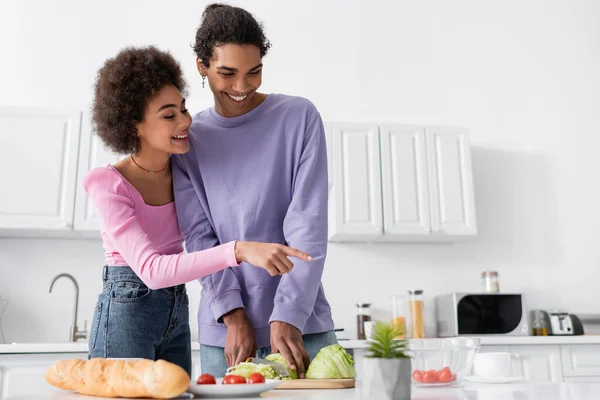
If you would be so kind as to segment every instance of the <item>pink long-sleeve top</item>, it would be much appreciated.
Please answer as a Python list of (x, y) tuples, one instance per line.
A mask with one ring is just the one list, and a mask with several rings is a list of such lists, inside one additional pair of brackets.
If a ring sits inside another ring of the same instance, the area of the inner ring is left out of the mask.
[(183, 239), (179, 230), (174, 202), (159, 206), (147, 205), (138, 190), (118, 172), (113, 165), (92, 169), (84, 179), (83, 186), (96, 209), (101, 221), (101, 234), (105, 251), (105, 263), (109, 266), (129, 266), (150, 289), (158, 289), (177, 285), (192, 281), (229, 267), (238, 265), (235, 254), (235, 241), (200, 251), (189, 253), (183, 253)]

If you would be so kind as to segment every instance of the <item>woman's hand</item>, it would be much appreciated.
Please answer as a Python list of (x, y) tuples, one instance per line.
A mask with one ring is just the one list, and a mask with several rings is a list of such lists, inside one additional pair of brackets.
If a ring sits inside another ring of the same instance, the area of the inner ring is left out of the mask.
[(236, 257), (238, 262), (244, 261), (254, 266), (265, 269), (271, 276), (282, 275), (290, 271), (294, 265), (288, 257), (294, 257), (308, 261), (312, 260), (311, 256), (299, 250), (280, 244), (256, 242), (248, 242), (241, 241), (236, 242), (235, 251)]

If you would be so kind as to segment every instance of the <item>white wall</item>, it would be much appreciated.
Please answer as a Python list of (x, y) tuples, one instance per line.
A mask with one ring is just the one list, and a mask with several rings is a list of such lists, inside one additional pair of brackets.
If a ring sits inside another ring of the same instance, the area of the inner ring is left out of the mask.
[[(328, 120), (466, 125), (471, 129), (479, 235), (472, 243), (449, 245), (330, 245), (324, 281), (337, 324), (354, 334), (354, 302), (373, 301), (380, 310), (386, 307), (386, 296), (413, 288), (425, 289), (429, 334), (433, 325), (432, 295), (453, 291), (479, 291), (481, 270), (499, 270), (502, 291), (525, 291), (532, 307), (562, 307), (574, 312), (599, 312), (594, 293), (600, 277), (597, 229), (600, 223), (597, 175), (600, 165), (595, 153), (600, 143), (600, 73), (600, 3), (594, 0), (414, 1), (239, 1), (263, 21), (274, 48), (265, 60), (264, 90), (308, 96)], [(55, 2), (4, 0), (0, 6), (0, 105), (58, 106), (88, 110), (94, 76), (102, 61), (125, 45), (155, 44), (171, 51), (181, 61), (192, 89), (189, 107), (196, 111), (211, 104), (209, 91), (200, 87), (191, 46), (205, 1), (126, 1), (84, 2), (65, 0)], [(0, 293), (12, 300), (3, 324), (9, 341), (65, 341), (71, 316), (72, 292), (66, 281), (56, 285), (56, 293), (46, 294), (51, 276), (64, 271), (73, 273), (82, 285), (80, 321), (89, 320), (100, 283), (102, 252), (99, 241), (1, 239), (0, 244)], [(199, 284), (189, 284), (193, 304), (197, 304)]]

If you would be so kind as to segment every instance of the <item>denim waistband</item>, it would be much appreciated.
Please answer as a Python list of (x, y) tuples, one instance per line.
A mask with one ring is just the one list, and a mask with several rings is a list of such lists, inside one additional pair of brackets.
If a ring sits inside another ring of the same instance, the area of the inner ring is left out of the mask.
[[(140, 283), (145, 284), (134, 271), (130, 267), (126, 266), (103, 266), (102, 280), (105, 282), (109, 280), (116, 280), (125, 279), (138, 281)], [(185, 292), (185, 284), (182, 284), (171, 287), (165, 288), (162, 290), (181, 291)]]

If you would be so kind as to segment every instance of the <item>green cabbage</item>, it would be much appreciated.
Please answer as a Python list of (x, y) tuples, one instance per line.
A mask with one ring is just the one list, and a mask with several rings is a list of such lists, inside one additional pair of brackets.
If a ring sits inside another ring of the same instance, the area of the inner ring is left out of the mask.
[(257, 372), (263, 375), (265, 379), (275, 379), (275, 372), (271, 366), (262, 364), (258, 364), (247, 362), (243, 362), (235, 366), (227, 369), (227, 374), (236, 375), (242, 376), (247, 379), (253, 373)]
[(281, 364), (284, 365), (288, 373), (288, 377), (282, 377), (282, 379), (287, 380), (294, 379), (298, 379), (298, 375), (296, 370), (291, 370), (288, 366), (282, 355), (279, 353), (275, 353), (267, 356), (266, 359), (270, 361), (276, 362)]
[(306, 374), (306, 379), (335, 379), (352, 378), (356, 377), (356, 372), (354, 366), (355, 363), (352, 356), (346, 352), (342, 346), (338, 344), (335, 344), (322, 348), (311, 363)]

